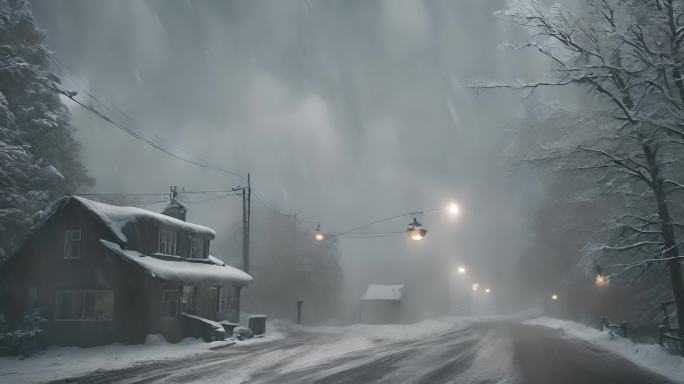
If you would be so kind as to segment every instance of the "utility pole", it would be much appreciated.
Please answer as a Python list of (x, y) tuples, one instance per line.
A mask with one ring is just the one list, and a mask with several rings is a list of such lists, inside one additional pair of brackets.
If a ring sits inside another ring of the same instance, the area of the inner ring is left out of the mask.
[(249, 259), (250, 224), (251, 210), (251, 176), (248, 172), (247, 179), (247, 186), (240, 186), (231, 189), (234, 191), (239, 191), (242, 198), (242, 210), (243, 218), (242, 216), (243, 226), (242, 249), (243, 257), (243, 272), (249, 273), (250, 266)]
[(250, 260), (249, 262), (250, 240), (251, 209), (251, 176), (248, 172), (247, 179), (248, 183), (246, 192), (243, 189), (243, 213), (245, 210), (244, 205), (246, 199), (246, 220), (244, 233), (243, 248), (243, 261), (244, 271), (249, 274)]
[[(243, 262), (242, 268), (245, 273), (249, 273), (250, 266), (249, 259), (249, 240), (251, 209), (251, 177), (248, 172), (247, 179), (247, 186), (238, 186), (231, 189), (235, 192), (239, 191), (242, 198), (243, 216), (243, 236), (242, 240)], [(241, 287), (236, 287), (236, 296), (235, 298), (237, 310), (230, 321), (239, 322), (239, 316), (241, 301)]]

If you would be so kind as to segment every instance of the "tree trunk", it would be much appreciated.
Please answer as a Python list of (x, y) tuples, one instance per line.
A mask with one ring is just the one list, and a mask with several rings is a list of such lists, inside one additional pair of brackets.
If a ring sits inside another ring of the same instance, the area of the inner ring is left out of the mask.
[[(656, 182), (656, 190), (655, 194), (658, 202), (658, 208), (660, 219), (662, 220), (661, 229), (667, 252), (665, 256), (668, 258), (673, 258), (679, 256), (678, 248), (670, 220), (669, 211), (665, 199), (662, 182)], [(682, 268), (679, 259), (673, 259), (668, 261), (671, 282), (674, 299), (677, 311), (677, 317), (679, 325), (679, 335), (684, 337), (684, 282), (682, 276)]]
[[(679, 251), (666, 199), (666, 193), (663, 181), (659, 174), (659, 168), (657, 165), (655, 152), (650, 144), (642, 141), (642, 147), (648, 163), (652, 177), (651, 187), (655, 196), (659, 217), (661, 224), (661, 231), (666, 251), (665, 257), (670, 258), (674, 258), (679, 256)], [(682, 275), (682, 268), (679, 259), (672, 259), (667, 262), (669, 269), (672, 288), (677, 314), (679, 334), (680, 337), (684, 336), (684, 283)]]

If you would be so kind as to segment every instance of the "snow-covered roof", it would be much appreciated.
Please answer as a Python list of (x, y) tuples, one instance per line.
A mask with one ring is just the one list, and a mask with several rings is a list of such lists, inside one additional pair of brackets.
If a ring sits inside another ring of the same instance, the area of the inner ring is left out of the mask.
[(364, 295), (360, 300), (390, 300), (397, 301), (401, 300), (403, 291), (404, 285), (369, 285)]
[(206, 324), (213, 327), (214, 328), (219, 331), (224, 331), (224, 329), (220, 322), (215, 321), (208, 319), (195, 315), (188, 313), (182, 312), (181, 315), (184, 316), (197, 320)]
[(221, 262), (217, 263), (218, 259), (214, 258), (208, 260), (208, 262), (198, 261), (188, 261), (184, 259), (176, 260), (144, 255), (137, 251), (131, 250), (124, 250), (118, 244), (104, 240), (99, 240), (108, 250), (121, 257), (126, 261), (133, 263), (145, 270), (153, 277), (169, 281), (196, 283), (204, 285), (222, 285), (228, 283), (235, 285), (243, 286), (247, 285), (252, 281), (252, 277), (248, 274), (238, 269)]
[(148, 220), (189, 231), (208, 235), (213, 239), (216, 234), (212, 229), (199, 225), (185, 222), (172, 217), (135, 207), (130, 207), (116, 206), (89, 200), (79, 196), (72, 196), (61, 199), (58, 204), (63, 203), (72, 199), (80, 204), (100, 219), (115, 235), (122, 242), (127, 244), (127, 238), (122, 229), (129, 223)]

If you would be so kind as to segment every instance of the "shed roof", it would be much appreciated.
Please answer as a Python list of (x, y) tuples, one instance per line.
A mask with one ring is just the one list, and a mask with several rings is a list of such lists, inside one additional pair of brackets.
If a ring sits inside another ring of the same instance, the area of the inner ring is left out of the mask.
[(140, 208), (132, 207), (117, 206), (94, 201), (78, 196), (68, 196), (60, 199), (55, 203), (46, 211), (41, 219), (46, 220), (53, 214), (69, 202), (73, 201), (79, 204), (96, 216), (103, 224), (107, 226), (122, 243), (127, 243), (128, 240), (122, 229), (129, 223), (148, 220), (157, 222), (165, 225), (192, 232), (208, 235), (213, 239), (217, 233), (208, 227), (190, 223), (165, 215)]
[(402, 294), (404, 287), (403, 283), (402, 285), (369, 285), (364, 295), (360, 300), (385, 300), (400, 301), (402, 298)]
[(242, 286), (248, 285), (253, 279), (250, 275), (238, 269), (221, 262), (213, 256), (206, 260), (189, 261), (181, 258), (177, 260), (166, 257), (149, 256), (133, 250), (124, 250), (118, 244), (104, 240), (99, 240), (106, 248), (126, 261), (134, 264), (143, 269), (153, 277), (169, 281), (194, 283), (205, 285), (221, 285), (227, 283)]

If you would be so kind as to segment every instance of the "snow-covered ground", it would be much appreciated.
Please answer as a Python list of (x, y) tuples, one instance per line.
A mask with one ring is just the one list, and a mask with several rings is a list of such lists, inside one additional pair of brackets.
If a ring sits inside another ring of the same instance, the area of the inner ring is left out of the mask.
[(374, 341), (384, 341), (389, 340), (394, 341), (411, 340), (446, 331), (454, 327), (457, 323), (457, 319), (445, 317), (446, 318), (428, 319), (412, 324), (386, 324), (382, 325), (356, 324), (338, 327), (336, 326), (311, 326), (305, 327), (293, 325), (293, 330), (298, 328), (313, 332), (342, 334), (351, 337), (362, 337)]
[(18, 384), (47, 382), (47, 381), (79, 376), (99, 370), (112, 370), (125, 368), (153, 361), (170, 360), (209, 351), (213, 348), (219, 348), (235, 342), (230, 348), (238, 348), (242, 346), (282, 339), (285, 335), (279, 330), (270, 326), (267, 330), (267, 336), (263, 338), (256, 338), (243, 341), (219, 341), (207, 343), (199, 339), (187, 338), (175, 344), (166, 342), (161, 335), (148, 335), (145, 344), (137, 345), (125, 345), (118, 343), (102, 346), (88, 348), (72, 347), (52, 347), (26, 359), (14, 358), (0, 358), (0, 383), (14, 383)]
[(635, 344), (631, 340), (619, 337), (611, 337), (609, 333), (598, 330), (579, 323), (546, 317), (542, 317), (525, 321), (526, 324), (543, 326), (549, 328), (562, 330), (566, 335), (598, 345), (627, 359), (640, 366), (661, 374), (677, 382), (684, 383), (684, 358), (668, 353), (660, 345), (642, 344)]
[(357, 324), (339, 327), (327, 326), (306, 327), (291, 325), (292, 329), (299, 329), (314, 332), (334, 334), (341, 337), (338, 341), (328, 344), (314, 345), (307, 348), (307, 353), (300, 356), (291, 363), (282, 368), (282, 373), (306, 367), (314, 366), (320, 363), (348, 353), (370, 348), (381, 342), (413, 340), (447, 331), (457, 325), (457, 321), (452, 318), (442, 318), (440, 319), (428, 319), (417, 323), (404, 325), (400, 324), (377, 325)]
[[(26, 359), (10, 358), (0, 358), (0, 383), (37, 383), (64, 378), (81, 376), (95, 371), (120, 369), (155, 361), (176, 359), (208, 351), (212, 348), (223, 346), (226, 342), (205, 343), (196, 339), (186, 339), (176, 344), (167, 343), (160, 335), (150, 335), (144, 345), (132, 345), (114, 344), (90, 348), (68, 347), (52, 347), (36, 355)], [(266, 337), (262, 338), (246, 340), (227, 347), (233, 349), (283, 339), (293, 332), (301, 331), (333, 335), (330, 343), (303, 346), (294, 350), (297, 354), (296, 359), (292, 359), (292, 363), (282, 368), (284, 372), (316, 364), (347, 353), (370, 348), (382, 341), (398, 341), (415, 339), (442, 332), (454, 327), (455, 319), (441, 319), (439, 320), (427, 320), (411, 325), (369, 325), (361, 324), (339, 327), (320, 326), (316, 327), (301, 326), (287, 322), (275, 320), (268, 323)], [(282, 358), (283, 351), (275, 351), (264, 354), (255, 364), (269, 364), (268, 354), (273, 354), (274, 359)]]

